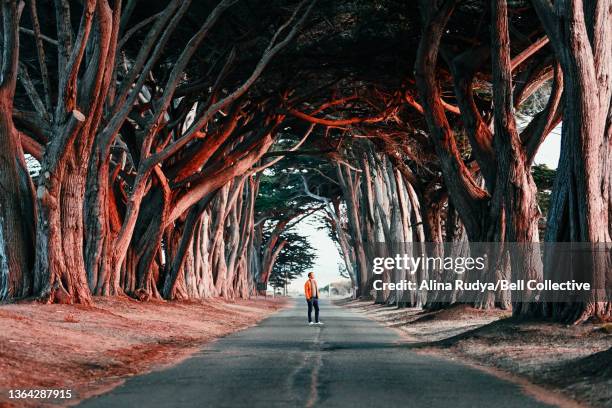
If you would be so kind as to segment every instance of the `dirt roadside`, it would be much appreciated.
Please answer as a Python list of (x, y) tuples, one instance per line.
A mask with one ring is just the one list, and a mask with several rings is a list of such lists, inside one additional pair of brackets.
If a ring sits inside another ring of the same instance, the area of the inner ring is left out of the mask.
[[(93, 306), (44, 305), (32, 302), (0, 305), (0, 407), (19, 407), (72, 405), (80, 400), (103, 392), (120, 384), (126, 378), (179, 362), (194, 353), (204, 344), (218, 338), (253, 325), (285, 306), (287, 302), (283, 298), (227, 301), (213, 299), (202, 302), (140, 302), (127, 298), (97, 298)], [(17, 400), (9, 398), (9, 390), (35, 390), (39, 389), (71, 390), (72, 398), (68, 400)]]
[(340, 301), (339, 305), (350, 308), (399, 331), (406, 342), (406, 346), (423, 353), (431, 353), (486, 369), (491, 368), (556, 392), (593, 407), (612, 407), (612, 327), (608, 325), (586, 324), (574, 326), (537, 322), (518, 322), (510, 318), (510, 313), (505, 311), (482, 311), (462, 305), (436, 312), (424, 312), (419, 309), (400, 309), (373, 304), (368, 301)]

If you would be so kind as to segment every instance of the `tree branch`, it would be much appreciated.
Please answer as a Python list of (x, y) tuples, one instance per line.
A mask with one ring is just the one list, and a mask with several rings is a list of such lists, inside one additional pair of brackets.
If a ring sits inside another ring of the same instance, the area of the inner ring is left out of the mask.
[(554, 81), (547, 105), (542, 111), (535, 115), (526, 128), (520, 133), (521, 141), (526, 151), (529, 163), (534, 159), (539, 147), (547, 136), (560, 121), (562, 117), (562, 112), (563, 108), (561, 103), (563, 91), (563, 74), (559, 64), (555, 64)]
[[(75, 45), (69, 58), (66, 65), (65, 71), (60, 71), (59, 87), (58, 98), (55, 116), (56, 120), (63, 121), (66, 113), (76, 109), (77, 97), (77, 80), (79, 71), (88, 41), (91, 29), (96, 6), (96, 0), (88, 0), (85, 4)], [(69, 30), (69, 27), (63, 27), (63, 30)]]
[(33, 31), (35, 39), (40, 70), (45, 94), (44, 97), (47, 112), (51, 112), (52, 107), (51, 96), (51, 91), (48, 70), (46, 62), (46, 57), (42, 40), (45, 39), (57, 45), (57, 41), (51, 39), (42, 35), (36, 6), (36, 0), (30, 0), (30, 13), (34, 30)]
[(28, 97), (37, 113), (42, 117), (46, 117), (47, 113), (43, 102), (30, 78), (27, 68), (23, 63), (19, 63), (19, 78), (22, 85), (26, 91)]
[(3, 38), (2, 57), (0, 75), (0, 90), (8, 93), (7, 97), (13, 99), (18, 73), (19, 51), (19, 38), (18, 29), (21, 16), (25, 4), (22, 0), (18, 3), (14, 1), (2, 1), (2, 8), (3, 32)]
[[(260, 166), (253, 169), (248, 173), (252, 174), (257, 173), (266, 169), (272, 166), (284, 158), (286, 154), (289, 154), (296, 151), (307, 139), (313, 130), (316, 124), (312, 124), (307, 130), (302, 139), (291, 148), (282, 155), (271, 161), (270, 162)], [(262, 157), (265, 157), (265, 153)]]
[(295, 37), (316, 3), (316, 0), (312, 1), (302, 16), (283, 40), (275, 44), (274, 43), (279, 32), (284, 30), (285, 27), (296, 18), (296, 12), (308, 1), (304, 0), (298, 7), (289, 21), (279, 29), (268, 46), (254, 70), (246, 81), (229, 95), (209, 107), (202, 115), (180, 138), (160, 152), (151, 156), (147, 160), (149, 166), (159, 163), (173, 154), (194, 138), (197, 132), (218, 112), (228, 106), (244, 94), (250, 88), (266, 67), (275, 55), (279, 53)]
[(388, 109), (372, 117), (362, 118), (356, 117), (344, 119), (330, 119), (318, 118), (291, 108), (287, 109), (288, 113), (300, 119), (316, 124), (333, 127), (336, 126), (343, 126), (361, 123), (377, 123), (386, 120), (389, 116), (391, 110)]
[(134, 34), (141, 29), (156, 19), (160, 18), (164, 15), (165, 11), (162, 11), (151, 16), (141, 21), (135, 25), (126, 32), (121, 39), (118, 44), (118, 49), (121, 50), (130, 38)]
[(511, 68), (513, 72), (516, 68), (542, 48), (549, 43), (549, 38), (546, 36), (544, 36), (539, 38), (528, 47), (523, 50), (523, 51), (514, 57), (511, 61)]
[(462, 159), (453, 134), (440, 101), (440, 92), (436, 77), (436, 67), (441, 38), (445, 26), (457, 2), (456, 0), (445, 0), (439, 8), (435, 8), (435, 3), (424, 0), (421, 3), (421, 11), (425, 20), (424, 29), (419, 44), (415, 66), (416, 81), (433, 143), (440, 162), (446, 186), (455, 204), (462, 212), (462, 218), (467, 228), (473, 232), (479, 231), (481, 223), (480, 212), (483, 200), (487, 199), (488, 195), (473, 178), (470, 171), (466, 166)]

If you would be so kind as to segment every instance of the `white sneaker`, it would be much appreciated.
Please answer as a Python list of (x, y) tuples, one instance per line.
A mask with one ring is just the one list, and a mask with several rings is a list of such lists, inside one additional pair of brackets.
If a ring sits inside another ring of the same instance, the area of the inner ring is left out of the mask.
[(324, 325), (324, 323), (322, 322), (317, 322), (316, 324), (320, 325)]
[(309, 325), (313, 325), (316, 323), (313, 322), (309, 322)]

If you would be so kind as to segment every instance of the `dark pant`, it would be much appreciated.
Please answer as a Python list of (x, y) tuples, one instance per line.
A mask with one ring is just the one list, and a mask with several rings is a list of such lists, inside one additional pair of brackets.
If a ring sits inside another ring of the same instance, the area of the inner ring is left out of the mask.
[(315, 322), (319, 323), (319, 312), (318, 299), (316, 298), (312, 298), (308, 300), (307, 299), (308, 307), (308, 321), (312, 323), (312, 319), (311, 316), (313, 307), (314, 307), (315, 313)]

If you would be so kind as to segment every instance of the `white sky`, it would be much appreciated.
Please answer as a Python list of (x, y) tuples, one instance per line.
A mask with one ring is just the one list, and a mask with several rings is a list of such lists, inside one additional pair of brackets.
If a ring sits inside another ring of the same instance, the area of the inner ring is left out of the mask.
[[(318, 257), (313, 268), (313, 271), (320, 287), (326, 286), (328, 284), (342, 279), (338, 274), (338, 265), (342, 260), (333, 241), (328, 236), (325, 230), (317, 230), (315, 217), (311, 215), (302, 221), (296, 228), (297, 232), (305, 236), (307, 236)], [(545, 164), (550, 168), (557, 168), (560, 148), (560, 134), (561, 124), (554, 129), (541, 146), (535, 159), (535, 164)], [(304, 277), (291, 282), (289, 286), (289, 291), (302, 291), (304, 282), (306, 278)]]
[[(317, 256), (313, 270), (318, 283), (319, 287), (323, 287), (330, 283), (342, 279), (338, 273), (338, 263), (342, 261), (335, 244), (328, 235), (325, 230), (318, 230), (316, 226), (316, 216), (311, 215), (303, 220), (296, 228), (297, 232), (308, 237), (310, 243), (313, 247)], [(306, 276), (291, 282), (289, 286), (289, 291), (302, 291)]]
[(535, 164), (546, 164), (549, 168), (553, 169), (557, 168), (560, 151), (561, 127), (560, 123), (547, 137), (541, 146), (535, 158)]

